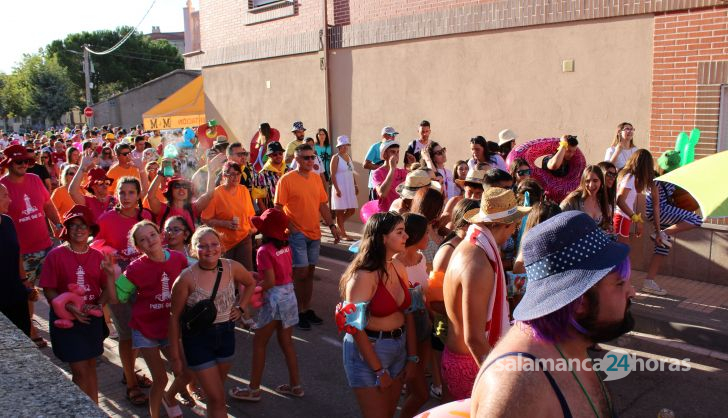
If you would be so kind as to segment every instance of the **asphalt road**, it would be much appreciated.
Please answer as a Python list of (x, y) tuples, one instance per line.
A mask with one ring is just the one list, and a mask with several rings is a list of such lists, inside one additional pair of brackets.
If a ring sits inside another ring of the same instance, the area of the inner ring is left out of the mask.
[[(271, 338), (262, 385), (264, 392), (260, 402), (249, 403), (228, 399), (228, 415), (238, 417), (360, 417), (355, 397), (346, 382), (341, 359), (341, 338), (333, 322), (333, 309), (338, 300), (338, 280), (347, 264), (328, 258), (322, 258), (316, 272), (313, 307), (326, 323), (309, 331), (294, 330), (294, 336), (305, 397), (300, 399), (278, 395), (274, 390), (277, 385), (288, 382), (287, 368), (275, 338)], [(690, 358), (690, 371), (634, 371), (622, 379), (606, 382), (614, 401), (617, 413), (623, 417), (656, 417), (661, 409), (670, 408), (676, 417), (728, 417), (728, 356), (696, 350), (684, 345), (671, 346), (657, 337), (641, 335), (627, 335), (603, 347), (607, 349), (617, 347), (634, 351), (642, 359), (666, 357), (681, 359)], [(112, 416), (148, 416), (145, 407), (131, 407), (124, 398), (123, 387), (118, 384), (120, 369), (114, 340), (107, 339), (105, 355), (99, 360), (99, 387), (102, 407)], [(239, 328), (236, 338), (236, 358), (227, 383), (228, 388), (247, 383), (250, 376), (251, 364), (252, 334)], [(38, 306), (38, 314), (47, 319), (47, 305), (41, 302)], [(60, 363), (47, 348), (43, 350), (57, 364), (67, 370), (67, 365)], [(195, 417), (191, 410), (183, 408), (184, 417)], [(39, 324), (42, 330), (47, 330), (47, 323), (42, 318)], [(136, 367), (144, 367), (144, 360), (138, 359)], [(424, 409), (437, 405), (432, 399)]]

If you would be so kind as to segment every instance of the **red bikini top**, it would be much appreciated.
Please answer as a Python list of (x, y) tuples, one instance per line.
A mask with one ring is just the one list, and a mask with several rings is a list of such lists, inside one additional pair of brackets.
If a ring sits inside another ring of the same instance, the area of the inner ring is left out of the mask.
[(411, 305), (411, 297), (407, 285), (402, 281), (397, 271), (397, 279), (404, 290), (405, 296), (401, 305), (397, 306), (396, 301), (389, 291), (388, 291), (380, 272), (377, 288), (368, 306), (368, 310), (371, 316), (378, 317), (386, 317), (398, 311), (404, 311)]

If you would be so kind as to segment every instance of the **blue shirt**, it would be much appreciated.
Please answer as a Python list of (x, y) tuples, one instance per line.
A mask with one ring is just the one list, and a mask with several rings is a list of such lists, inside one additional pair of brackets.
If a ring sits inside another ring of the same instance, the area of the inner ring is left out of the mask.
[[(365, 157), (365, 161), (367, 160), (375, 164), (379, 164), (383, 162), (381, 158), (380, 152), (380, 148), (381, 142), (377, 142), (370, 147)], [(373, 179), (373, 172), (376, 170), (370, 170), (368, 183), (368, 187), (371, 189), (374, 188)]]

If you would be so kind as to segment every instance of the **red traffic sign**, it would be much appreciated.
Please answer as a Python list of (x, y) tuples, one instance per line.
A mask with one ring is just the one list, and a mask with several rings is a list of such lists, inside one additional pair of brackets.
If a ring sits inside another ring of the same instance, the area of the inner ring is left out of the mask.
[(87, 106), (87, 107), (84, 108), (84, 115), (88, 118), (93, 117), (94, 113), (94, 112), (93, 108)]

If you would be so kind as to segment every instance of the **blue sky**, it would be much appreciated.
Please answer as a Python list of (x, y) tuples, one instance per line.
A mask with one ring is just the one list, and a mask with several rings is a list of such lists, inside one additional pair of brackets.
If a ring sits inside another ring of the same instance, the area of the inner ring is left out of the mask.
[[(64, 1), (54, 0), (11, 0), (2, 2), (1, 10), (3, 17), (3, 39), (0, 43), (0, 72), (9, 73), (21, 59), (24, 53), (32, 53), (56, 39), (63, 39), (67, 34), (85, 31), (91, 31), (103, 29), (114, 29), (121, 25), (136, 26), (152, 4), (152, 0), (68, 0)], [(152, 26), (159, 26), (162, 32), (184, 31), (183, 10), (187, 0), (157, 0), (153, 7), (138, 29), (145, 34), (151, 32)], [(199, 0), (192, 0), (194, 8), (199, 8)]]

